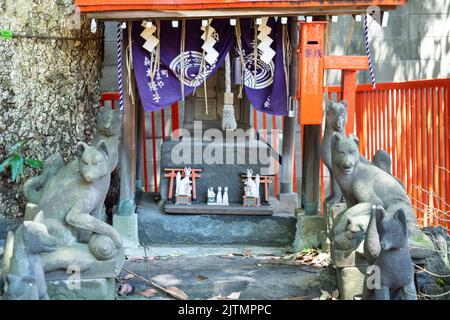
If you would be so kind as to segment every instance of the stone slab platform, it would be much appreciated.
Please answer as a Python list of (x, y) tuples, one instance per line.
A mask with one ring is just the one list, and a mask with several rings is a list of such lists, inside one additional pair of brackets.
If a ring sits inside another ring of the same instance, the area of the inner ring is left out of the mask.
[(256, 207), (243, 207), (242, 204), (230, 203), (228, 206), (200, 204), (182, 205), (178, 205), (174, 204), (166, 203), (165, 208), (165, 213), (180, 214), (198, 214), (202, 215), (206, 214), (215, 215), (273, 215), (273, 208), (270, 206), (261, 205)]
[(140, 193), (137, 198), (137, 208), (139, 235), (140, 243), (148, 245), (209, 245), (248, 245), (278, 247), (288, 246), (293, 244), (295, 237), (297, 219), (291, 214), (276, 214), (268, 216), (248, 215), (204, 215), (200, 214), (192, 215), (177, 215), (164, 213), (164, 204), (159, 205), (151, 200), (151, 195)]

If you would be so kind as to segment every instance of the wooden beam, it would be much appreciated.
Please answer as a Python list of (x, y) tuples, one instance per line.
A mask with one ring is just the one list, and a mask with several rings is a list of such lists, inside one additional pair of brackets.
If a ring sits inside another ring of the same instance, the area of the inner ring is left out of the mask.
[(319, 153), (321, 129), (321, 125), (304, 125), (303, 128), (303, 152), (302, 175), (302, 206), (304, 209), (305, 214), (310, 215), (318, 214), (320, 197), (320, 157)]
[[(176, 10), (163, 10), (159, 9), (137, 10), (107, 11), (85, 12), (88, 19), (95, 18), (100, 20), (123, 21), (142, 20), (151, 18), (158, 19), (173, 19), (190, 18), (194, 19), (209, 18), (230, 18), (264, 16), (312, 16), (335, 15), (339, 15), (360, 14), (366, 10), (368, 6), (339, 7), (337, 6), (320, 6), (322, 7), (300, 8), (291, 7), (283, 8), (272, 8), (268, 9), (254, 8), (232, 9), (187, 10), (180, 9)], [(395, 10), (397, 6), (382, 6), (379, 8), (383, 11)]]
[(135, 213), (136, 158), (136, 139), (137, 137), (136, 106), (129, 94), (129, 90), (134, 93), (136, 87), (134, 77), (130, 77), (131, 81), (129, 82), (127, 64), (125, 60), (126, 55), (127, 41), (124, 41), (122, 46), (123, 72), (123, 81), (124, 103), (121, 144), (120, 169), (120, 188), (119, 215), (131, 215)]
[(324, 69), (331, 69), (352, 70), (368, 70), (368, 56), (325, 56), (324, 61)]
[[(295, 127), (296, 121), (295, 117), (284, 116), (284, 119), (282, 153), (281, 176), (281, 193), (286, 194), (293, 192), (293, 179), (294, 175), (293, 168), (294, 170), (295, 144)], [(298, 53), (292, 54), (292, 56), (289, 68), (290, 68), (289, 77), (290, 97), (296, 97), (298, 88)], [(299, 30), (298, 21), (294, 18), (289, 18), (290, 32), (291, 48), (298, 48), (299, 44)]]

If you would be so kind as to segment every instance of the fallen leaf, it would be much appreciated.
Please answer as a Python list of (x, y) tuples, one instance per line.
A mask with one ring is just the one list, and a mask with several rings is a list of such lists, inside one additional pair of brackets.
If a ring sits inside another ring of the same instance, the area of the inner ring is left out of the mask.
[(264, 266), (263, 265), (259, 263), (255, 264), (260, 267)]
[(282, 257), (283, 260), (287, 260), (291, 259), (296, 255), (294, 254), (290, 254)]
[(123, 277), (124, 280), (128, 280), (133, 278), (136, 277), (132, 274), (128, 274)]
[(188, 295), (183, 291), (180, 289), (176, 287), (168, 287), (167, 289), (166, 287), (166, 292), (172, 296), (178, 299), (182, 300), (186, 300), (188, 299)]
[(339, 296), (339, 290), (337, 289), (333, 291), (331, 295), (333, 299), (337, 299)]
[(329, 300), (327, 299), (331, 296), (330, 295), (327, 291), (321, 290), (321, 297), (320, 295), (319, 300)]
[(152, 288), (150, 288), (148, 289), (138, 293), (138, 295), (146, 297), (150, 297), (154, 296), (157, 292), (158, 291)]
[(245, 249), (243, 252), (243, 256), (246, 257), (251, 257), (252, 255), (252, 251), (249, 249)]
[(117, 292), (119, 296), (131, 295), (134, 291), (134, 287), (128, 283), (126, 282), (124, 282), (118, 287)]
[(238, 292), (233, 292), (226, 297), (230, 300), (238, 300), (240, 296), (241, 292), (240, 291)]
[(198, 275), (197, 277), (197, 281), (203, 281), (209, 278), (207, 277), (202, 275)]
[(240, 291), (238, 292), (233, 292), (229, 295), (227, 296), (219, 295), (206, 299), (209, 300), (238, 300), (240, 296), (241, 292)]

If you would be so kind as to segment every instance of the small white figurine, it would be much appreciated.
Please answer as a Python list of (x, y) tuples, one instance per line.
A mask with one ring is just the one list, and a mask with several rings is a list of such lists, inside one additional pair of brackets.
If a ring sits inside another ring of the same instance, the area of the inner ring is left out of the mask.
[(181, 175), (180, 172), (177, 172), (176, 179), (176, 195), (185, 196), (191, 196), (191, 192), (192, 190), (190, 178), (191, 168), (184, 168), (185, 175), (183, 179), (181, 179)]
[(214, 191), (213, 187), (209, 187), (211, 188), (208, 188), (207, 196), (208, 202), (206, 203), (210, 204), (214, 204), (216, 201), (215, 196), (216, 198), (216, 195)]
[(220, 186), (219, 185), (217, 194), (217, 198), (216, 202), (219, 204), (222, 204), (222, 187)]
[(224, 187), (224, 191), (222, 199), (222, 203), (225, 205), (226, 205), (230, 204), (228, 202), (228, 187)]
[(257, 174), (254, 181), (252, 178), (253, 171), (251, 169), (247, 169), (247, 181), (245, 182), (244, 193), (246, 197), (253, 197), (258, 198), (259, 196), (259, 191), (260, 181), (259, 174)]

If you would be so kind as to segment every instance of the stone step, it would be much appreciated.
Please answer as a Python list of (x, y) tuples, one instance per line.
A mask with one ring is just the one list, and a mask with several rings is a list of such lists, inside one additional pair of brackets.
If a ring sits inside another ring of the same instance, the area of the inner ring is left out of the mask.
[(297, 219), (291, 214), (283, 214), (277, 213), (271, 216), (221, 215), (184, 215), (164, 214), (163, 205), (159, 205), (153, 201), (151, 194), (139, 193), (137, 197), (137, 206), (139, 237), (141, 243), (147, 245), (248, 245), (274, 247), (283, 247), (292, 245), (295, 239)]

